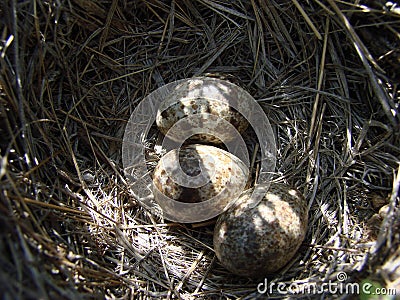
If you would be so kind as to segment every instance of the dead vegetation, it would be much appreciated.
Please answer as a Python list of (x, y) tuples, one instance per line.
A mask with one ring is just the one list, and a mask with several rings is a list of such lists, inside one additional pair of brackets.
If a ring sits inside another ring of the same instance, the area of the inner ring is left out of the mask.
[[(201, 227), (165, 222), (145, 211), (130, 195), (122, 172), (121, 149), (124, 128), (137, 103), (155, 89), (175, 80), (202, 75), (224, 78), (241, 86), (253, 95), (264, 108), (276, 135), (278, 154), (275, 180), (287, 182), (298, 187), (306, 196), (311, 210), (308, 235), (295, 260), (270, 280), (274, 282), (320, 283), (335, 279), (339, 272), (346, 272), (349, 282), (359, 282), (366, 278), (388, 287), (399, 287), (400, 212), (398, 206), (400, 146), (399, 140), (400, 8), (397, 4), (383, 1), (324, 1), (190, 0), (88, 1), (78, 0), (20, 1), (12, 0), (1, 3), (0, 86), (0, 176), (1, 192), (0, 287), (6, 299), (45, 298), (140, 298), (204, 299), (227, 298), (252, 299), (259, 296), (256, 282), (231, 275), (219, 265), (212, 250), (212, 225)], [(379, 219), (376, 215), (385, 204), (387, 209)]]

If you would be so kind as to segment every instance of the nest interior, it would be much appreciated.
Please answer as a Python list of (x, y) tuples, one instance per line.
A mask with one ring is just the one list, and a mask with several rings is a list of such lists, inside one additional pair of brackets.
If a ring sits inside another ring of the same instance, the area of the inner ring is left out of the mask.
[[(123, 174), (121, 149), (125, 126), (138, 103), (153, 90), (175, 80), (197, 76), (209, 76), (228, 80), (247, 90), (265, 110), (274, 131), (278, 150), (275, 179), (295, 186), (306, 196), (310, 210), (307, 236), (297, 255), (283, 270), (271, 275), (270, 281), (303, 284), (338, 281), (337, 274), (345, 272), (348, 282), (368, 281), (400, 291), (399, 182), (400, 145), (399, 141), (400, 9), (396, 3), (376, 0), (354, 1), (301, 1), (213, 0), (179, 1), (141, 0), (134, 1), (50, 0), (46, 1), (4, 1), (0, 6), (2, 28), (0, 50), (0, 149), (0, 211), (0, 287), (6, 298), (119, 298), (233, 298), (250, 299), (263, 296), (256, 290), (259, 282), (232, 275), (219, 264), (212, 249), (212, 225), (181, 224), (165, 221), (143, 209), (130, 192)], [(269, 296), (283, 297), (273, 291)]]

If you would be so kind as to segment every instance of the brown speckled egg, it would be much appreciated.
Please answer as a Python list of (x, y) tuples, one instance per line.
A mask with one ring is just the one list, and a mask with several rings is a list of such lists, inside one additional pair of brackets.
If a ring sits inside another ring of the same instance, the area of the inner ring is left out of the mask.
[[(234, 85), (210, 79), (202, 78), (189, 80), (180, 84), (167, 96), (158, 109), (156, 117), (156, 123), (161, 132), (165, 135), (178, 121), (190, 116), (204, 114), (204, 119), (197, 123), (195, 119), (189, 120), (185, 130), (190, 133), (192, 129), (203, 129), (210, 130), (213, 134), (198, 133), (194, 134), (191, 140), (214, 143), (219, 143), (224, 139), (228, 140), (235, 138), (232, 133), (233, 129), (242, 134), (248, 126), (248, 122), (239, 111), (249, 113), (250, 109), (248, 96), (244, 96), (244, 91), (240, 88)], [(181, 140), (181, 135), (170, 137), (175, 140)], [(214, 134), (216, 125), (219, 127), (218, 134)], [(225, 123), (221, 122), (216, 122), (215, 119), (221, 119), (226, 121)], [(205, 114), (209, 114), (208, 118)]]
[[(242, 189), (247, 180), (248, 170), (244, 163), (238, 158), (228, 152), (213, 146), (195, 144), (172, 150), (163, 156), (155, 168), (153, 175), (153, 182), (155, 187), (164, 195), (176, 201), (188, 203), (196, 203), (206, 201), (217, 195), (225, 189), (224, 194), (225, 201), (222, 201), (222, 205), (228, 204), (233, 195), (230, 194), (233, 186)], [(177, 181), (179, 171), (180, 167), (187, 177), (186, 181), (181, 182)]]
[(293, 188), (284, 184), (271, 183), (269, 190), (258, 205), (251, 207), (251, 190), (245, 191), (237, 201), (235, 205), (218, 217), (214, 233), (214, 247), (216, 255), (223, 266), (233, 273), (242, 276), (254, 278), (260, 278), (277, 271), (287, 264), (294, 256), (301, 244), (306, 234), (308, 218), (307, 204), (302, 194)]

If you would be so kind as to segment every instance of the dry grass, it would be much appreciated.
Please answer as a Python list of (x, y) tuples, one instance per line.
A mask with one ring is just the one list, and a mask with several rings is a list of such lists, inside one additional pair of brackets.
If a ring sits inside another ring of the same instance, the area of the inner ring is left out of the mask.
[[(1, 3), (0, 145), (1, 149), (0, 176), (1, 192), (0, 287), (5, 299), (45, 298), (161, 298), (165, 299), (226, 298), (251, 299), (257, 297), (257, 282), (232, 276), (219, 265), (212, 250), (212, 225), (201, 227), (164, 222), (142, 209), (130, 194), (122, 174), (121, 147), (124, 128), (136, 104), (153, 90), (169, 82), (198, 75), (214, 76), (232, 81), (250, 92), (265, 109), (276, 135), (278, 150), (278, 159), (275, 179), (297, 186), (306, 195), (311, 211), (307, 237), (297, 256), (288, 267), (269, 278), (276, 282), (321, 283), (333, 278), (341, 271), (347, 272), (349, 282), (359, 282), (366, 278), (388, 287), (399, 286), (400, 217), (398, 192), (400, 181), (399, 105), (400, 55), (400, 8), (385, 5), (385, 1), (311, 1), (203, 0), (162, 1), (158, 0), (118, 1), (67, 0), (55, 1), (10, 1)], [(389, 204), (389, 210), (382, 218), (375, 215), (384, 204)]]

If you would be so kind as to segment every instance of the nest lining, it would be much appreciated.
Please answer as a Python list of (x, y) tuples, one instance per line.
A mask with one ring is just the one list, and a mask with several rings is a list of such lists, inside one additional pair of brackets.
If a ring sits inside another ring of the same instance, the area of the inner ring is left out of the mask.
[[(199, 75), (213, 76), (231, 81), (247, 90), (263, 107), (274, 129), (278, 151), (275, 180), (289, 183), (304, 192), (310, 207), (310, 219), (307, 237), (295, 259), (279, 273), (271, 275), (270, 282), (320, 283), (335, 279), (339, 272), (347, 272), (349, 282), (359, 282), (365, 278), (389, 287), (399, 285), (399, 221), (398, 200), (400, 147), (398, 134), (399, 76), (399, 13), (380, 1), (350, 2), (312, 1), (298, 5), (297, 1), (171, 1), (75, 1), (5, 2), (0, 11), (4, 25), (1, 48), (1, 119), (1, 226), (0, 285), (6, 296), (16, 298), (84, 298), (88, 297), (125, 298), (245, 298), (263, 297), (256, 290), (258, 282), (231, 275), (216, 261), (212, 246), (212, 222), (201, 227), (166, 222), (144, 210), (131, 195), (122, 172), (121, 147), (125, 125), (138, 102), (155, 89), (169, 82)], [(388, 203), (390, 210), (379, 219), (375, 214)]]

